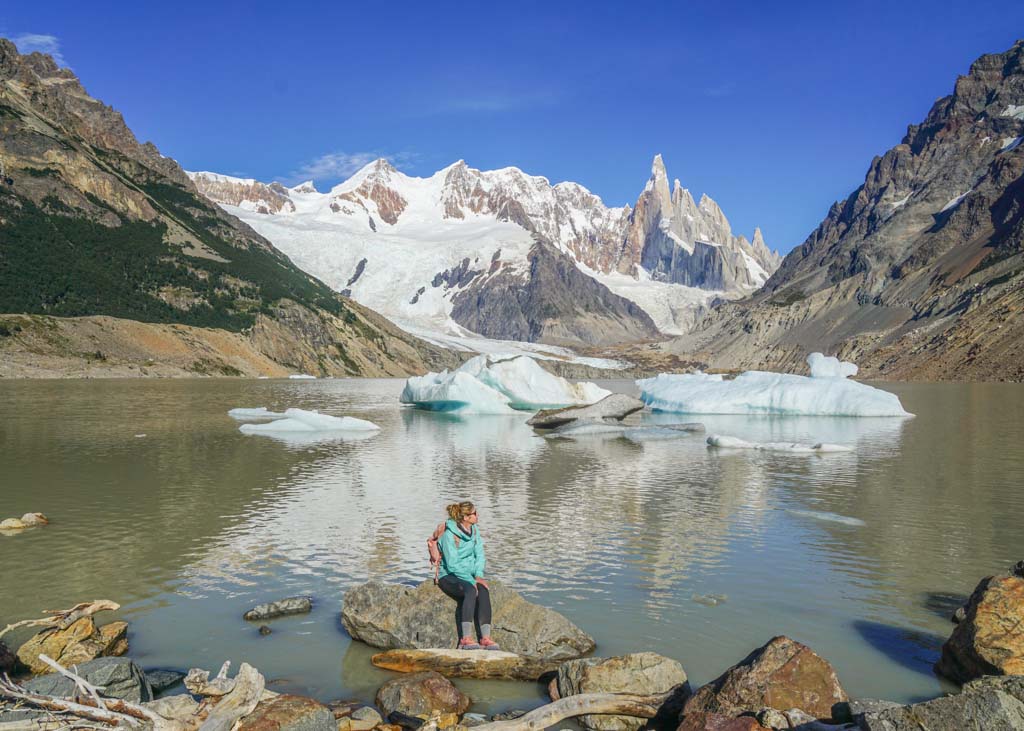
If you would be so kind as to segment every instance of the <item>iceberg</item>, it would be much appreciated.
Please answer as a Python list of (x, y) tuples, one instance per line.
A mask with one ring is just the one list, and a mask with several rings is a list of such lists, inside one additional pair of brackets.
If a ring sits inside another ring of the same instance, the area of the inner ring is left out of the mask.
[(270, 419), (283, 418), (286, 414), (279, 412), (274, 412), (269, 410), (265, 407), (258, 407), (256, 408), (235, 408), (228, 411), (228, 415), (238, 420), (272, 418)]
[(318, 377), (308, 374), (293, 374), (288, 376), (289, 379), (296, 380), (314, 380)]
[(520, 356), (502, 360), (489, 355), (480, 355), (471, 359), (455, 370), (408, 378), (400, 398), (401, 402), (429, 410), (484, 414), (498, 414), (511, 413), (516, 410), (537, 410), (595, 403), (612, 393), (590, 382), (575, 383), (547, 372), (528, 356)]
[(835, 444), (823, 443), (806, 444), (779, 442), (750, 442), (734, 437), (722, 435), (712, 435), (707, 438), (707, 446), (728, 449), (743, 449), (778, 452), (785, 452), (797, 454), (817, 454), (854, 451), (849, 447)]
[(905, 411), (897, 395), (847, 379), (858, 372), (856, 365), (813, 352), (806, 360), (811, 369), (811, 377), (760, 371), (747, 371), (729, 380), (719, 374), (661, 374), (654, 378), (637, 380), (642, 400), (654, 410), (698, 414), (752, 414), (903, 417), (912, 415)]
[(360, 432), (381, 430), (379, 426), (369, 421), (347, 416), (343, 417), (332, 416), (313, 411), (295, 408), (289, 408), (278, 418), (267, 423), (257, 424), (243, 424), (239, 427), (240, 431), (246, 434), (314, 433), (327, 432), (359, 431)]

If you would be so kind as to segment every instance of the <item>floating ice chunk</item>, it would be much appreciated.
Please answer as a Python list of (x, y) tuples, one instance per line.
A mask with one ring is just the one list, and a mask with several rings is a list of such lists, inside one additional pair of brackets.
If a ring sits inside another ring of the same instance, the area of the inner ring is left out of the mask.
[(858, 368), (853, 362), (840, 361), (837, 357), (825, 356), (821, 353), (816, 352), (810, 354), (806, 359), (812, 378), (847, 378), (857, 375)]
[(909, 416), (896, 395), (846, 378), (856, 372), (856, 366), (814, 353), (807, 358), (812, 370), (812, 377), (749, 370), (730, 380), (718, 375), (700, 373), (684, 374), (661, 374), (654, 378), (637, 380), (642, 400), (656, 410), (681, 413), (710, 414), (763, 414), (851, 416)]
[(526, 355), (500, 361), (489, 355), (480, 355), (470, 360), (454, 371), (445, 371), (407, 379), (399, 401), (431, 410), (489, 414), (509, 413), (513, 410), (533, 410), (594, 403), (611, 393), (589, 382), (574, 383), (549, 373)]
[(242, 420), (246, 419), (283, 418), (286, 414), (279, 412), (273, 412), (264, 407), (259, 407), (255, 408), (236, 408), (229, 410), (228, 415), (235, 419)]
[(823, 443), (807, 444), (778, 442), (750, 442), (734, 437), (723, 435), (712, 435), (707, 438), (707, 446), (730, 449), (742, 449), (793, 453), (798, 454), (817, 454), (837, 452), (849, 452), (853, 449), (842, 445)]
[(288, 379), (299, 380), (303, 380), (316, 379), (317, 377), (312, 375), (306, 374), (291, 374)]
[(791, 509), (786, 511), (794, 515), (830, 522), (840, 523), (853, 526), (863, 526), (867, 524), (864, 521), (857, 518), (851, 517), (829, 512), (822, 511), (804, 510)]
[(247, 434), (300, 433), (333, 432), (339, 431), (376, 431), (381, 428), (372, 422), (352, 417), (337, 417), (297, 408), (289, 408), (284, 412), (283, 417), (264, 424), (244, 424), (239, 427), (240, 431)]

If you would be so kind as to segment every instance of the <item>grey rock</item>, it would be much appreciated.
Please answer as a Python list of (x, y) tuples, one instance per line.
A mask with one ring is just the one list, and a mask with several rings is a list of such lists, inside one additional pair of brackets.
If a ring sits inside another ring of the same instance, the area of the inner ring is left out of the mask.
[[(145, 702), (153, 700), (153, 691), (145, 674), (134, 662), (124, 657), (104, 657), (77, 665), (77, 674), (93, 685), (100, 687), (102, 696), (136, 702)], [(32, 692), (61, 697), (71, 697), (75, 691), (75, 686), (72, 680), (56, 673), (51, 673), (33, 678), (24, 683), (24, 687)]]
[(1024, 578), (1024, 559), (1011, 566), (1008, 572), (1012, 575), (1022, 578)]
[[(559, 667), (557, 677), (557, 690), (560, 698), (586, 693), (626, 693), (640, 695), (653, 695), (677, 691), (674, 698), (679, 709), (692, 692), (685, 672), (679, 662), (651, 652), (643, 652), (608, 658), (587, 658), (567, 661)], [(594, 731), (636, 731), (648, 722), (644, 719), (628, 716), (604, 715), (583, 715), (578, 718), (581, 725)]]
[(350, 718), (360, 721), (370, 723), (371, 727), (384, 722), (381, 714), (374, 708), (370, 706), (364, 705), (352, 711)]
[(145, 676), (151, 687), (154, 693), (159, 693), (179, 683), (185, 678), (186, 674), (175, 670), (157, 669), (145, 670)]
[(783, 711), (771, 708), (763, 708), (755, 714), (756, 720), (763, 726), (769, 729), (776, 730), (788, 730), (790, 727), (789, 721)]
[[(372, 646), (386, 649), (399, 648), (454, 648), (457, 642), (456, 623), (456, 603), (428, 580), (417, 587), (371, 582), (354, 587), (345, 593), (341, 616), (342, 624), (349, 635)], [(501, 582), (491, 580), (490, 587), (493, 611), (493, 637), (505, 651), (552, 660), (573, 659), (594, 650), (594, 640), (564, 616), (553, 610), (528, 602), (515, 591), (504, 586)]]
[(244, 614), (243, 619), (250, 621), (259, 621), (289, 615), (308, 613), (312, 608), (312, 597), (292, 597), (272, 602), (258, 605)]
[(538, 429), (551, 429), (581, 420), (612, 420), (621, 421), (627, 416), (643, 409), (645, 405), (642, 401), (634, 397), (624, 394), (613, 393), (593, 404), (582, 406), (575, 406), (559, 409), (541, 410), (528, 420), (527, 424)]
[(955, 610), (952, 616), (951, 615), (951, 620), (954, 624), (958, 624), (962, 622), (966, 619), (966, 609), (963, 605)]
[(837, 704), (834, 711), (838, 720), (842, 720), (859, 722), (861, 717), (868, 713), (875, 713), (894, 708), (900, 707), (900, 704), (891, 701), (876, 699), (851, 699), (850, 701)]
[(490, 719), (485, 714), (477, 713), (465, 713), (460, 724), (468, 728), (488, 723)]
[(990, 731), (1024, 731), (1024, 676), (988, 676), (966, 683), (961, 693), (911, 705), (866, 712), (858, 720), (863, 731), (919, 731), (923, 728), (933, 731), (963, 731), (968, 729)]
[(262, 636), (266, 636), (272, 634), (272, 630), (269, 626), (265, 625), (261, 625), (258, 629), (259, 634)]
[(18, 663), (15, 653), (10, 650), (7, 645), (0, 641), (0, 673), (4, 673), (13, 674)]

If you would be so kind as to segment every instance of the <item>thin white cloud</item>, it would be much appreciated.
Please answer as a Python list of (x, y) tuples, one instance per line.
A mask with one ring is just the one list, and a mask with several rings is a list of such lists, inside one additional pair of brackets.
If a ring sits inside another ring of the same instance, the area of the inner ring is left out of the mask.
[(39, 52), (50, 55), (60, 67), (69, 67), (62, 54), (59, 40), (56, 36), (44, 34), (25, 33), (11, 39), (21, 54), (27, 54), (33, 52)]
[(443, 101), (434, 108), (435, 113), (492, 113), (527, 109), (551, 105), (557, 102), (557, 96), (551, 92), (515, 93), (502, 93), (469, 94), (462, 96), (453, 97)]
[(378, 151), (356, 152), (351, 153), (341, 151), (327, 153), (305, 163), (287, 176), (291, 185), (309, 180), (334, 182), (346, 179), (366, 165), (380, 158), (384, 158), (397, 168), (413, 163), (419, 158), (416, 154), (408, 152), (385, 154)]

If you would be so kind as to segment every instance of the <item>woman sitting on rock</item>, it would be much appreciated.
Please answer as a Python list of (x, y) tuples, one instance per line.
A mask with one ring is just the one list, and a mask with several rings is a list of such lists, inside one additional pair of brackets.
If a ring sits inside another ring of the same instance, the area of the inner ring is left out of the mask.
[[(498, 650), (498, 644), (490, 637), (492, 616), (489, 589), (483, 577), (485, 566), (484, 546), (477, 527), (478, 515), (472, 502), (465, 501), (446, 506), (450, 518), (445, 522), (440, 536), (435, 535), (441, 555), (438, 584), (444, 593), (462, 604), (459, 619), (459, 649), (477, 649)], [(480, 628), (479, 642), (474, 641), (474, 626), (477, 622)]]

